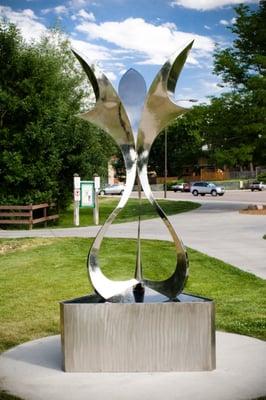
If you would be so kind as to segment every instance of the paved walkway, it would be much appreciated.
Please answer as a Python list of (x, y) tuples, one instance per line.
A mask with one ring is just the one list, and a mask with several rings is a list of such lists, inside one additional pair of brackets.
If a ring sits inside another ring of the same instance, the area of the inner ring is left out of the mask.
[(216, 370), (207, 372), (129, 373), (66, 373), (61, 370), (61, 352), (59, 336), (53, 336), (22, 344), (0, 355), (0, 377), (3, 388), (28, 400), (119, 400), (160, 400), (164, 399), (171, 400), (249, 400), (257, 398), (266, 394), (266, 345), (263, 341), (239, 335), (217, 332), (216, 336), (217, 348), (217, 365)]
[[(238, 210), (244, 207), (243, 203), (219, 201), (205, 201), (199, 209), (185, 213), (175, 215), (170, 218), (178, 234), (183, 241), (185, 245), (229, 263), (241, 269), (254, 274), (266, 280), (266, 240), (262, 239), (266, 232), (266, 217), (264, 216), (239, 214)], [(20, 230), (16, 231), (0, 231), (0, 237), (65, 237), (69, 236), (88, 237), (94, 237), (99, 229), (99, 227), (91, 226), (93, 227), (62, 229), (35, 229), (31, 231), (24, 231)], [(154, 219), (141, 222), (141, 238), (146, 239), (171, 240), (167, 230), (160, 219)], [(112, 225), (107, 233), (107, 237), (132, 238), (136, 238), (137, 234), (137, 222), (117, 224)]]

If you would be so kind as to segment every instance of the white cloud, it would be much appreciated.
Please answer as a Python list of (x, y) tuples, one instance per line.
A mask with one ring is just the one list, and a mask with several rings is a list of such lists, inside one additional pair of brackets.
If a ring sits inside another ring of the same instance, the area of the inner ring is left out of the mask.
[(78, 9), (79, 10), (77, 14), (73, 14), (71, 17), (72, 20), (76, 20), (78, 16), (79, 17), (86, 20), (91, 21), (95, 21), (95, 17), (93, 13), (91, 12), (88, 13), (83, 7), (85, 7), (89, 5), (95, 5), (97, 4), (89, 0), (69, 0), (67, 4), (67, 8), (65, 5), (61, 5), (54, 7), (43, 9), (41, 10), (42, 14), (54, 13), (59, 15), (62, 14), (68, 14), (70, 10), (71, 11), (74, 12)]
[(96, 45), (91, 43), (80, 40), (75, 39), (71, 39), (71, 43), (73, 47), (80, 51), (84, 57), (88, 60), (89, 64), (95, 63), (99, 61), (111, 60), (113, 58), (109, 49), (103, 46)]
[(229, 25), (229, 21), (223, 19), (219, 21), (219, 24), (226, 26)]
[[(22, 35), (26, 41), (30, 42), (32, 40), (38, 40), (44, 35), (49, 33), (49, 31), (43, 24), (39, 22), (39, 19), (31, 9), (26, 9), (19, 12), (14, 11), (9, 7), (0, 6), (0, 17), (2, 17), (17, 25), (17, 26), (21, 31)], [(83, 40), (70, 39), (73, 46), (85, 54), (88, 54), (90, 57), (90, 61), (100, 60), (98, 61), (106, 60), (110, 60), (114, 58), (112, 55), (110, 50), (106, 47), (97, 45), (87, 42), (81, 41)], [(75, 32), (71, 35), (75, 36)]]
[(86, 0), (72, 0), (68, 2), (69, 6), (76, 8), (83, 7), (87, 5), (87, 4)]
[(97, 5), (97, 3), (91, 0), (70, 0), (68, 3), (69, 6), (76, 9), (83, 8), (89, 5)]
[(207, 25), (204, 25), (204, 28), (208, 30), (211, 30), (211, 27)]
[(167, 22), (161, 25), (162, 26), (168, 28), (171, 30), (176, 30), (177, 28), (175, 24), (171, 22)]
[(115, 62), (114, 65), (120, 68), (125, 68), (125, 65), (123, 63), (119, 62)]
[(55, 6), (57, 7), (43, 9), (41, 10), (42, 14), (46, 15), (46, 14), (50, 13), (54, 13), (59, 15), (62, 14), (67, 14), (68, 12), (67, 8), (63, 5), (58, 5), (60, 6)]
[(13, 11), (10, 7), (0, 6), (0, 16), (6, 19), (15, 24), (21, 31), (22, 35), (26, 41), (37, 40), (47, 32), (47, 28), (41, 23), (37, 20), (39, 19), (31, 9), (26, 9), (19, 12)]
[(67, 8), (63, 5), (59, 5), (61, 6), (57, 6), (54, 8), (54, 12), (57, 14), (67, 14), (68, 12)]
[(121, 22), (117, 22), (111, 21), (98, 24), (95, 23), (83, 22), (76, 27), (77, 31), (81, 32), (87, 35), (89, 39), (102, 39), (124, 50), (134, 52), (135, 59), (140, 59), (137, 63), (146, 64), (162, 64), (171, 54), (176, 52), (179, 47), (183, 47), (191, 41), (195, 40), (192, 53), (188, 59), (188, 63), (196, 65), (199, 58), (209, 56), (214, 48), (214, 43), (212, 39), (208, 37), (186, 32), (178, 31), (176, 27), (172, 24), (170, 26), (165, 24), (160, 26), (147, 23), (143, 18), (129, 18)]
[(230, 5), (234, 5), (242, 3), (257, 3), (260, 1), (258, 0), (174, 0), (169, 4), (172, 6), (181, 6), (185, 8), (200, 10), (202, 11), (209, 10), (226, 6)]
[(95, 17), (93, 13), (91, 12), (89, 13), (84, 10), (84, 9), (80, 9), (77, 15), (77, 16), (81, 17), (83, 19), (94, 22), (95, 21)]
[(25, 16), (33, 19), (37, 19), (37, 17), (33, 11), (34, 10), (29, 9), (25, 9), (24, 11), (23, 9), (23, 15)]
[(226, 26), (232, 24), (234, 24), (236, 22), (236, 18), (232, 18), (230, 21), (226, 20), (223, 19), (219, 21), (219, 24)]

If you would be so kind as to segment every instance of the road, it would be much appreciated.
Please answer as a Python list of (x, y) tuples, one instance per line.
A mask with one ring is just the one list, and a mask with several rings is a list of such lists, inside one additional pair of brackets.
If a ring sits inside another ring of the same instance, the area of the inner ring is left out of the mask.
[[(248, 215), (239, 213), (239, 209), (244, 208), (249, 204), (266, 204), (266, 192), (231, 191), (226, 193), (224, 197), (218, 197), (214, 198), (210, 196), (196, 198), (189, 193), (167, 193), (169, 199), (178, 200), (189, 200), (201, 202), (202, 206), (198, 209), (188, 212), (171, 216), (170, 220), (174, 226), (178, 235), (183, 241), (185, 245), (229, 263), (245, 271), (250, 272), (266, 280), (266, 240), (262, 239), (266, 232), (266, 215)], [(0, 237), (65, 237), (69, 236), (88, 237), (94, 237), (100, 227), (94, 227), (62, 229), (38, 229), (30, 231), (0, 231)], [(160, 219), (154, 219), (141, 222), (141, 237), (146, 239), (171, 240), (167, 230)], [(124, 238), (137, 238), (137, 222), (117, 224), (111, 226), (106, 236)], [(162, 197), (162, 193), (157, 192), (155, 197)]]
[[(266, 191), (256, 191), (252, 192), (249, 190), (229, 190), (225, 192), (224, 196), (213, 197), (209, 195), (201, 196), (197, 196), (199, 197), (194, 196), (190, 193), (183, 193), (179, 192), (167, 191), (167, 198), (172, 199), (190, 201), (195, 201), (203, 203), (207, 202), (210, 203), (214, 202), (214, 204), (219, 203), (234, 203), (243, 204), (243, 208), (247, 204), (266, 204)], [(164, 198), (164, 192), (162, 191), (157, 192), (153, 192), (156, 198)], [(132, 194), (134, 197), (138, 197), (136, 192)]]

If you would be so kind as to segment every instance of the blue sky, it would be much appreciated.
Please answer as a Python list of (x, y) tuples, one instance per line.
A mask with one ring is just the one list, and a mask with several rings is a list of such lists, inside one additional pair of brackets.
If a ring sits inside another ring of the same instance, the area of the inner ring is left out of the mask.
[[(92, 62), (96, 62), (109, 78), (116, 88), (121, 77), (128, 68), (135, 68), (143, 75), (148, 86), (163, 63), (173, 53), (195, 39), (194, 46), (180, 78), (176, 90), (176, 99), (196, 98), (201, 102), (206, 102), (208, 96), (217, 95), (226, 89), (216, 86), (220, 79), (212, 74), (213, 61), (212, 54), (216, 43), (221, 47), (229, 46), (233, 39), (233, 35), (228, 28), (235, 16), (233, 6), (241, 2), (237, 0), (65, 0), (58, 1), (46, 0), (1, 0), (0, 15), (5, 18), (17, 24), (26, 40), (38, 40), (49, 28), (59, 22), (62, 27), (72, 42), (73, 46), (82, 52)], [(253, 10), (258, 6), (258, 0), (244, 0)]]

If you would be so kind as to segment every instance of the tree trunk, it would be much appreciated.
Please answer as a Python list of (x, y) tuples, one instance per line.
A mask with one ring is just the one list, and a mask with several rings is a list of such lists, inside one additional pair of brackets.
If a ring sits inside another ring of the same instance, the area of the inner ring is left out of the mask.
[(250, 162), (250, 172), (254, 172), (254, 167), (253, 162)]

